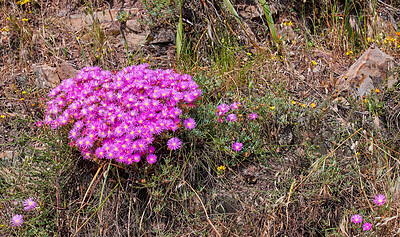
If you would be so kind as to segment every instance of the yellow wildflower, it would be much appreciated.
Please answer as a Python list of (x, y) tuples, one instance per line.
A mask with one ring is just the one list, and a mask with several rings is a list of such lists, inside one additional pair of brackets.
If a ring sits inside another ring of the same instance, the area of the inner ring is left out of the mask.
[(289, 21), (288, 24), (290, 26), (292, 26), (293, 25), (291, 21)]
[(2, 115), (0, 116), (3, 120), (5, 117), (5, 115)]
[(317, 64), (317, 62), (313, 60), (311, 61), (314, 66), (318, 65)]
[(296, 103), (296, 101), (292, 100), (291, 102), (294, 106)]
[(301, 104), (301, 105), (303, 108), (306, 107), (306, 104)]
[(316, 106), (316, 104), (315, 103), (311, 103), (310, 107), (311, 106), (313, 108), (317, 107)]
[(218, 174), (219, 173), (221, 174), (225, 172), (226, 167), (222, 165), (222, 166), (217, 167)]
[(16, 4), (24, 5), (25, 4), (30, 2), (30, 0), (23, 0), (21, 1), (17, 1)]
[(353, 54), (353, 51), (347, 51), (346, 54), (348, 56)]
[(380, 91), (377, 87), (375, 90), (376, 93), (380, 93)]
[(12, 19), (9, 17), (7, 17), (6, 20), (10, 21)]
[(274, 110), (276, 108), (273, 106), (268, 107), (271, 109), (269, 110)]
[(23, 18), (22, 21), (28, 21), (28, 19), (27, 18)]
[(21, 101), (24, 101), (24, 98), (20, 98)]
[(22, 91), (22, 94), (26, 94), (27, 92), (26, 91)]

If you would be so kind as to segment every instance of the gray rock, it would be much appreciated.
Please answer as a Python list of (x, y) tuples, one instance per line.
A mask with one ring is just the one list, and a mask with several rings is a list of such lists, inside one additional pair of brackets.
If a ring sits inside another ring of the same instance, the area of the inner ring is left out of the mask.
[(378, 88), (383, 89), (387, 85), (390, 89), (397, 80), (390, 74), (391, 70), (395, 67), (394, 58), (382, 52), (374, 43), (369, 49), (365, 51), (363, 55), (351, 66), (347, 72), (340, 76), (336, 83), (337, 87), (340, 92), (346, 92), (361, 97), (368, 94), (372, 91)]
[(49, 87), (53, 88), (57, 86), (60, 82), (60, 79), (57, 73), (57, 69), (48, 65), (44, 64), (33, 64), (32, 66), (34, 71), (36, 75), (36, 83), (38, 87), (43, 88)]

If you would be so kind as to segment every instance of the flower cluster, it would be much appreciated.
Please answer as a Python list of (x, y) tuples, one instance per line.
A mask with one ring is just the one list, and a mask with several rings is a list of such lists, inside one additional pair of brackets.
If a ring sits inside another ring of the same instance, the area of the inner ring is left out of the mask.
[[(23, 202), (24, 210), (31, 211), (37, 208), (38, 206), (38, 205), (35, 198), (29, 197), (31, 198), (29, 198)], [(17, 214), (11, 218), (11, 222), (12, 226), (17, 227), (21, 226), (22, 225), (24, 221), (23, 219), (23, 215)]]
[[(225, 120), (221, 117), (223, 116), (228, 112), (231, 110), (237, 110), (240, 108), (241, 104), (240, 102), (234, 102), (234, 103), (230, 105), (230, 106), (226, 104), (222, 104), (217, 107), (216, 114), (218, 117), (218, 122), (222, 122), (221, 123)], [(242, 149), (243, 145), (242, 143), (238, 142), (234, 142), (232, 145), (232, 150), (236, 151), (240, 151)], [(236, 122), (237, 120), (237, 116), (233, 113), (226, 115), (226, 121), (231, 122)], [(248, 119), (250, 120), (254, 120), (259, 116), (255, 113), (253, 113), (248, 115)]]
[[(387, 200), (385, 196), (381, 194), (375, 196), (374, 203), (379, 206), (383, 205)], [(356, 214), (351, 217), (351, 221), (356, 224), (362, 223), (363, 219), (361, 215), (357, 214)], [(365, 222), (362, 227), (364, 231), (370, 230), (372, 228), (372, 224), (367, 222)]]
[[(201, 95), (201, 91), (189, 75), (183, 75), (175, 73), (171, 70), (149, 70), (146, 64), (135, 66), (129, 66), (118, 72), (103, 71), (98, 67), (85, 67), (75, 77), (62, 81), (60, 85), (52, 90), (49, 95), (52, 99), (47, 103), (48, 107), (44, 122), (55, 129), (68, 124), (74, 124), (69, 132), (69, 137), (80, 150), (84, 158), (89, 159), (93, 157), (109, 159), (114, 159), (118, 162), (129, 164), (140, 161), (142, 156), (146, 154), (148, 163), (153, 163), (158, 159), (153, 153), (155, 149), (151, 145), (156, 136), (168, 130), (177, 131), (182, 111), (179, 107), (184, 103), (192, 107), (195, 99)], [(193, 119), (187, 119), (184, 125), (189, 129), (193, 129), (196, 125)]]

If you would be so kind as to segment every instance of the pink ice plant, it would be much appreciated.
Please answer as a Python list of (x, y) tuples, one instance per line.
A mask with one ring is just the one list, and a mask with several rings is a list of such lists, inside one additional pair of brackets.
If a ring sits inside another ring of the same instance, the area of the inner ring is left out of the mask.
[[(192, 106), (197, 97), (202, 93), (189, 75), (183, 75), (175, 73), (171, 70), (153, 70), (147, 69), (147, 64), (135, 66), (129, 66), (116, 73), (108, 71), (103, 71), (98, 67), (85, 67), (75, 77), (63, 81), (48, 94), (52, 98), (47, 104), (47, 111), (43, 122), (55, 129), (70, 123), (72, 128), (69, 132), (69, 137), (81, 152), (85, 159), (98, 158), (113, 159), (119, 162), (129, 164), (140, 161), (142, 156), (154, 152), (154, 148), (150, 148), (156, 136), (168, 130), (174, 131), (178, 129), (182, 112), (180, 108), (183, 103)], [(148, 163), (154, 163), (156, 158), (147, 156)], [(192, 122), (190, 127), (196, 124)]]
[(193, 118), (189, 118), (185, 120), (184, 123), (185, 127), (190, 130), (194, 129), (196, 127), (196, 123), (194, 119)]
[(356, 214), (351, 217), (351, 221), (356, 224), (361, 223), (363, 219), (361, 215)]
[(242, 149), (243, 145), (242, 143), (235, 142), (234, 144), (233, 142), (232, 149), (236, 151), (240, 151)]
[(367, 222), (365, 223), (364, 223), (362, 227), (364, 231), (367, 231), (371, 229), (372, 227), (373, 226), (369, 223)]
[(248, 116), (249, 120), (254, 120), (258, 117), (257, 113), (252, 113), (254, 114), (249, 114)]
[(38, 205), (37, 204), (35, 200), (36, 199), (29, 197), (31, 198), (29, 198), (23, 202), (24, 209), (29, 211), (34, 209), (37, 208)]
[(379, 206), (383, 205), (386, 201), (387, 201), (385, 196), (381, 194), (380, 194), (376, 196), (374, 200), (374, 203)]
[(21, 224), (22, 226), (23, 220), (23, 216), (18, 214), (16, 215), (14, 215), (11, 220), (12, 226), (19, 227)]
[(228, 120), (226, 121), (236, 121), (237, 119), (236, 115), (234, 114), (229, 114), (226, 119)]

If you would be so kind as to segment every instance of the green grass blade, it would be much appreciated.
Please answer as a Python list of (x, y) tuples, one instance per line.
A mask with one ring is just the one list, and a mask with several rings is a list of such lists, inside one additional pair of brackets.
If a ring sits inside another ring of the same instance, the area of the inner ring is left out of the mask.
[(229, 1), (231, 0), (224, 0), (225, 5), (226, 7), (231, 13), (232, 14), (237, 18), (241, 25), (240, 19), (238, 14), (234, 8), (231, 2)]
[(183, 30), (183, 28), (182, 15), (180, 15), (178, 26), (176, 38), (176, 45), (177, 59), (179, 59), (182, 47)]
[(273, 18), (272, 19), (272, 14), (269, 7), (266, 2), (266, 0), (259, 0), (260, 4), (261, 4), (265, 15), (267, 20), (268, 26), (270, 30), (272, 36), (275, 42), (278, 43), (278, 39), (276, 33), (276, 31)]
[(182, 2), (181, 0), (179, 5), (180, 9), (180, 14), (178, 26), (176, 38), (176, 45), (177, 59), (179, 59), (182, 47), (183, 31), (182, 11)]

